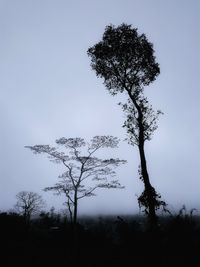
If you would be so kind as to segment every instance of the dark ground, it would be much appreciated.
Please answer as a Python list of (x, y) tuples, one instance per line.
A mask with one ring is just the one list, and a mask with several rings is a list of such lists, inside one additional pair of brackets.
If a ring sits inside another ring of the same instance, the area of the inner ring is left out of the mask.
[(49, 216), (49, 214), (44, 214), (36, 220), (32, 221), (29, 227), (24, 223), (23, 218), (16, 214), (0, 213), (1, 259), (1, 266), (5, 267), (10, 266), (42, 267), (61, 266), (85, 266), (89, 267), (120, 266), (124, 267), (135, 266), (135, 267), (144, 266), (174, 267), (181, 266), (200, 266), (200, 218), (188, 215), (178, 215), (171, 217), (159, 217), (159, 229), (153, 233), (145, 230), (145, 217), (119, 217), (81, 218), (77, 230), (76, 242), (74, 242), (72, 227), (66, 222), (61, 220), (59, 216)]

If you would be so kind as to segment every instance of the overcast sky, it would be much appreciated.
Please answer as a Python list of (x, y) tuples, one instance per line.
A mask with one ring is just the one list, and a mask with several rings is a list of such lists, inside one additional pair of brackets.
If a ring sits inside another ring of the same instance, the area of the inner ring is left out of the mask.
[[(45, 187), (53, 185), (62, 170), (42, 155), (33, 155), (24, 145), (47, 144), (54, 144), (54, 140), (60, 137), (81, 137), (89, 139), (96, 135), (114, 135), (122, 140), (118, 149), (113, 152), (115, 156), (128, 161), (128, 163), (119, 169), (118, 178), (127, 188), (123, 190), (98, 190), (98, 197), (82, 199), (79, 211), (84, 214), (99, 213), (116, 213), (120, 214), (138, 212), (137, 195), (141, 193), (143, 187), (137, 172), (139, 161), (137, 147), (132, 147), (123, 141), (126, 135), (122, 125), (125, 118), (121, 109), (117, 104), (123, 96), (112, 97), (106, 90), (101, 79), (96, 78), (95, 72), (91, 70), (87, 49), (101, 39), (106, 25), (111, 24), (118, 25), (124, 22), (132, 25), (138, 29), (140, 33), (145, 33), (154, 46), (156, 58), (160, 65), (161, 73), (155, 82), (144, 90), (155, 109), (161, 109), (164, 113), (159, 122), (159, 127), (152, 140), (146, 146), (148, 168), (152, 183), (173, 212), (184, 204), (189, 208), (200, 208), (200, 147), (199, 143), (200, 129), (199, 121), (200, 109), (199, 72), (200, 22), (200, 8), (198, 0), (74, 0), (0, 0), (0, 146), (0, 210), (13, 208), (16, 194), (22, 190), (30, 190), (42, 194), (49, 207), (63, 208), (63, 199), (41, 190)], [(104, 150), (105, 157), (109, 150)]]

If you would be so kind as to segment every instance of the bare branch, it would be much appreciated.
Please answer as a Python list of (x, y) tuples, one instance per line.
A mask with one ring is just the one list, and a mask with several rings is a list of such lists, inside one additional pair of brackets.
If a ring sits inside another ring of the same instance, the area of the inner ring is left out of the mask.
[[(90, 145), (81, 138), (61, 138), (55, 141), (61, 147), (68, 151), (65, 153), (57, 148), (46, 145), (26, 146), (35, 153), (38, 154), (42, 153), (47, 154), (50, 159), (63, 164), (66, 169), (66, 171), (59, 176), (60, 181), (53, 186), (44, 188), (44, 191), (54, 191), (58, 195), (65, 194), (66, 198), (66, 204), (70, 213), (73, 217), (73, 221), (76, 221), (78, 200), (87, 197), (95, 196), (94, 191), (98, 188), (124, 188), (116, 181), (107, 181), (116, 175), (114, 169), (127, 162), (124, 160), (109, 158), (111, 159), (101, 159), (93, 155), (101, 148), (116, 148), (120, 140), (118, 138), (111, 136), (96, 136), (92, 138)], [(81, 155), (82, 149), (87, 143), (87, 155)]]

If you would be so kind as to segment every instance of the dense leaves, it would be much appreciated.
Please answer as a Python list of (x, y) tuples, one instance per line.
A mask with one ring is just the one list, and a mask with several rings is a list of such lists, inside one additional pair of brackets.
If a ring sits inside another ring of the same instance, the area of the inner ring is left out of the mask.
[(88, 49), (88, 54), (91, 58), (91, 66), (96, 72), (97, 76), (102, 77), (107, 88), (113, 96), (118, 92), (122, 92), (125, 90), (129, 90), (133, 94), (139, 89), (145, 85), (147, 85), (154, 81), (160, 72), (158, 63), (155, 62), (154, 52), (152, 44), (149, 42), (144, 34), (139, 34), (137, 30), (126, 24), (123, 24), (117, 27), (111, 25), (107, 26), (104, 33), (101, 41), (92, 47)]

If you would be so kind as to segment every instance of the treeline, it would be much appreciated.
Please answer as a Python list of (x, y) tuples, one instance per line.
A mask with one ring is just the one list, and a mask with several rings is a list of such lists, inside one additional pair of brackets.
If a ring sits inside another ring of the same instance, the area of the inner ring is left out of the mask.
[(65, 217), (53, 211), (47, 212), (42, 212), (37, 218), (33, 218), (29, 226), (21, 215), (14, 213), (4, 212), (0, 213), (0, 232), (2, 249), (2, 261), (5, 257), (8, 266), (12, 266), (16, 264), (20, 266), (58, 266), (61, 264), (67, 266), (92, 266), (96, 267), (105, 266), (187, 266), (193, 266), (198, 259), (198, 255), (200, 243), (200, 219), (199, 217), (181, 210), (178, 214), (171, 216), (163, 216), (159, 217), (159, 228), (153, 234), (147, 230), (144, 216), (128, 216), (80, 217), (76, 230), (76, 244), (74, 243), (73, 224), (67, 221)]

